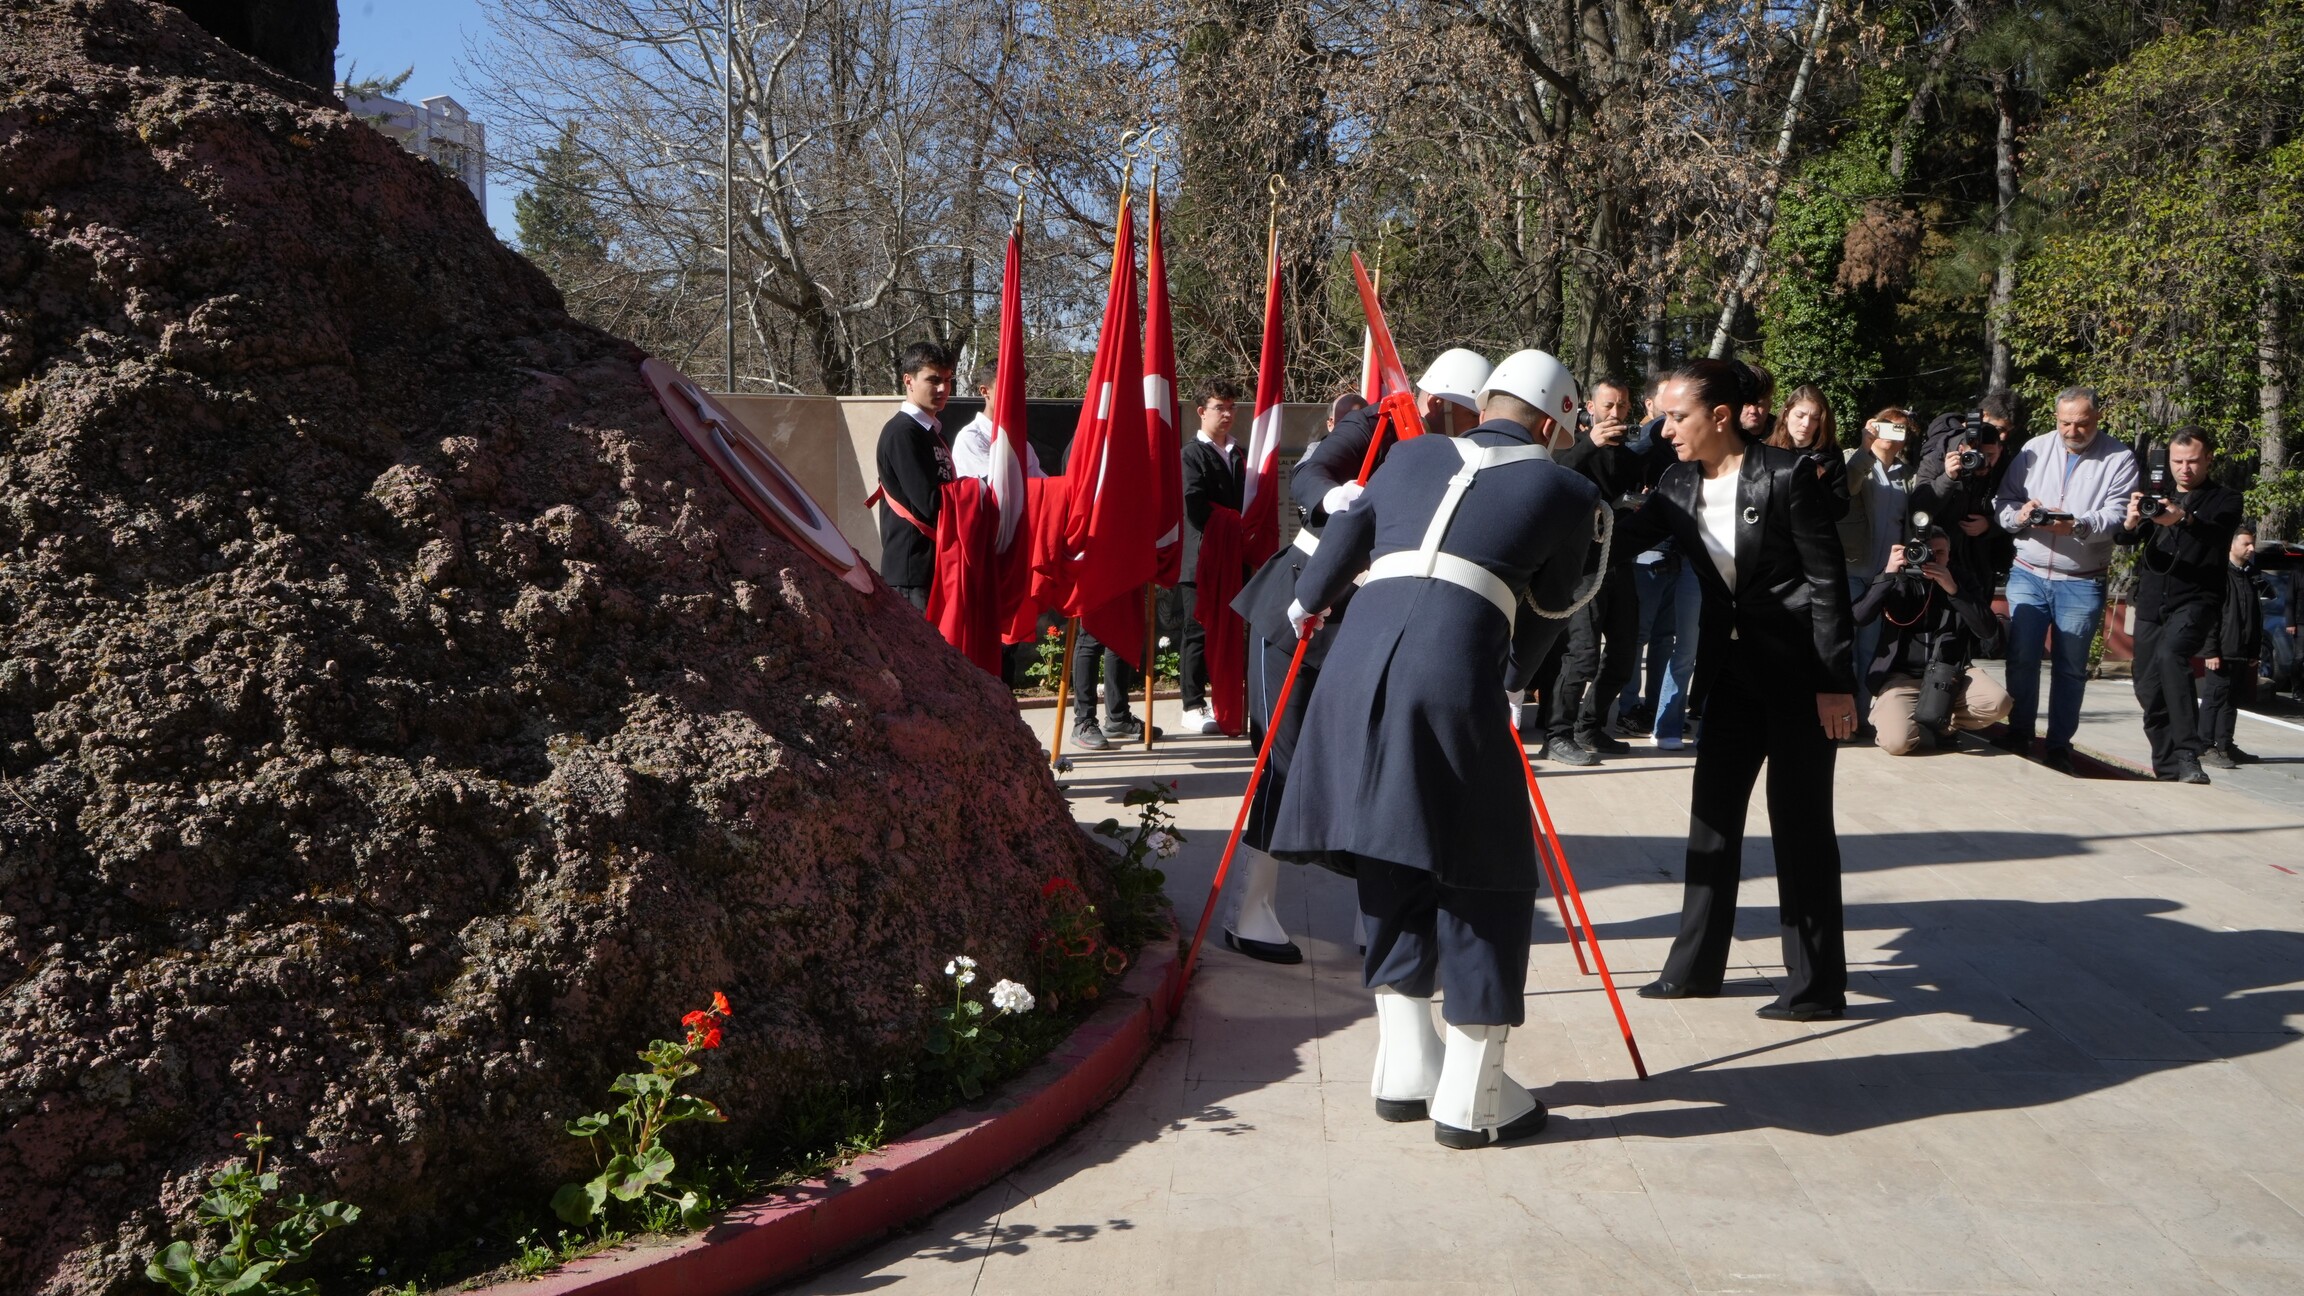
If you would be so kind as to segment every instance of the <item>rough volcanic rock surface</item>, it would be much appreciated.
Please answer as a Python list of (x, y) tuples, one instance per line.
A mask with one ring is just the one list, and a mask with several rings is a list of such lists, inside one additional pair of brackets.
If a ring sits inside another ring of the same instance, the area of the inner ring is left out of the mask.
[(144, 1291), (141, 1264), (241, 1129), (281, 1132), (292, 1186), (361, 1203), (358, 1249), (382, 1248), (555, 1183), (581, 1159), (557, 1123), (597, 1104), (612, 1073), (714, 987), (729, 991), (739, 1016), (699, 1083), (736, 1117), (735, 1140), (805, 1085), (864, 1073), (913, 1046), (926, 1010), (911, 992), (955, 952), (973, 951), (994, 976), (1023, 968), (1041, 880), (1097, 867), (1007, 695), (894, 597), (851, 591), (745, 514), (661, 416), (628, 345), (570, 322), (545, 278), (497, 242), (460, 186), (301, 86), (220, 45), (175, 10), (137, 0), (0, 0), (0, 1056), (0, 1291)]

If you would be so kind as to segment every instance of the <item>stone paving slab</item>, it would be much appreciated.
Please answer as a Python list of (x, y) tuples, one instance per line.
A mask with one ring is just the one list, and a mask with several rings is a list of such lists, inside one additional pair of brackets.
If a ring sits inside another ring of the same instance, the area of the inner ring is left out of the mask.
[[(1540, 901), (1526, 1025), (1508, 1044), (1511, 1069), (1555, 1107), (1552, 1129), (1525, 1146), (1456, 1153), (1432, 1143), (1428, 1126), (1377, 1122), (1366, 1090), (1375, 1026), (1354, 953), (1350, 884), (1318, 870), (1283, 869), (1280, 905), (1308, 960), (1294, 969), (1260, 965), (1210, 945), (1183, 1016), (1125, 1095), (1054, 1149), (963, 1204), (794, 1290), (828, 1293), (1609, 1293), (1757, 1292), (2304, 1293), (2304, 805), (2262, 789), (2070, 779), (1990, 748), (1897, 760), (1865, 747), (1843, 750), (1835, 790), (1845, 863), (1853, 1006), (1845, 1021), (1791, 1026), (1754, 1018), (1779, 973), (1767, 815), (1755, 806), (1728, 994), (1711, 1001), (1626, 1003), (1653, 1078), (1636, 1082), (1596, 978), (1579, 974), (1548, 899)], [(1655, 975), (1675, 925), (1691, 756), (1643, 747), (1594, 769), (1538, 771), (1607, 954), (1625, 992)], [(1197, 918), (1253, 754), (1240, 742), (1194, 737), (1077, 758), (1067, 782), (1084, 823), (1115, 814), (1120, 793), (1152, 778), (1179, 780), (1188, 846), (1170, 865), (1170, 892), (1187, 927)], [(2109, 736), (2124, 681), (2092, 684)]]

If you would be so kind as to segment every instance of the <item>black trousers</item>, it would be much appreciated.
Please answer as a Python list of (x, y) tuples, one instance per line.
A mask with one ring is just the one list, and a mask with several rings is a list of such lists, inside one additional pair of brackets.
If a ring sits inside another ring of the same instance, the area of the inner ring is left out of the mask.
[(2242, 705), (2254, 702), (2257, 679), (2257, 662), (2224, 658), (2216, 669), (2209, 670), (2199, 682), (2200, 739), (2203, 748), (2230, 748), (2234, 742), (2237, 711)]
[(1724, 979), (1735, 923), (1747, 808), (1763, 763), (1779, 890), (1782, 956), (1788, 975), (1779, 1003), (1844, 1008), (1847, 981), (1840, 870), (1832, 794), (1836, 750), (1823, 732), (1812, 693), (1761, 687), (1770, 664), (1742, 661), (1733, 645), (1707, 697), (1704, 730), (1695, 763), (1682, 919), (1661, 978), (1702, 991), (1716, 990)]
[(889, 587), (901, 596), (917, 610), (925, 613), (929, 598), (930, 587), (926, 585), (915, 586), (893, 585)]
[[(1290, 762), (1319, 673), (1318, 668), (1306, 665), (1298, 673), (1243, 830), (1243, 842), (1256, 850), (1269, 850), (1273, 822), (1285, 788)], [(1259, 637), (1250, 646), (1245, 693), (1249, 742), (1252, 749), (1260, 751), (1276, 698), (1294, 658), (1295, 641), (1277, 642)]]
[(1356, 856), (1356, 875), (1361, 911), (1367, 920), (1368, 944), (1364, 962), (1364, 982), (1369, 988), (1390, 987), (1410, 997), (1431, 998), (1436, 989), (1445, 990), (1442, 1017), (1455, 1026), (1522, 1025), (1536, 892), (1532, 890), (1493, 891), (1450, 887), (1428, 871)]
[(1114, 720), (1129, 714), (1130, 695), (1140, 682), (1140, 673), (1129, 667), (1119, 654), (1082, 629), (1076, 635), (1071, 666), (1071, 682), (1075, 722), (1084, 723), (1094, 720), (1098, 690), (1098, 667), (1101, 662), (1104, 690), (1104, 714), (1107, 720)]
[(2179, 753), (2197, 758), (2205, 745), (2200, 733), (2200, 703), (2190, 663), (2203, 647), (2208, 630), (2221, 609), (2209, 604), (2194, 603), (2166, 612), (2157, 621), (2138, 621), (2134, 641), (2133, 687), (2143, 711), (2143, 726), (2151, 748), (2152, 768), (2156, 774), (2174, 774)]
[(1565, 649), (1556, 679), (1557, 704), (1545, 707), (1548, 737), (1575, 738), (1600, 733), (1617, 696), (1637, 670), (1639, 639), (1638, 599), (1629, 564), (1612, 565), (1596, 595), (1568, 621)]
[(1207, 671), (1205, 661), (1205, 630), (1192, 614), (1196, 598), (1196, 583), (1182, 582), (1175, 587), (1175, 602), (1179, 614), (1179, 673), (1180, 707), (1185, 710), (1198, 709), (1206, 703)]

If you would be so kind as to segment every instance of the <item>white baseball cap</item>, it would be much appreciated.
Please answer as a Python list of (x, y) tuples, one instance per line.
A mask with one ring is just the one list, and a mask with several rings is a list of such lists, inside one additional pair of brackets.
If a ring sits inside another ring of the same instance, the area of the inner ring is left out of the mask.
[(1478, 394), (1490, 377), (1492, 366), (1483, 356), (1466, 348), (1451, 348), (1435, 358), (1415, 384), (1419, 390), (1463, 407), (1474, 414), (1478, 414)]

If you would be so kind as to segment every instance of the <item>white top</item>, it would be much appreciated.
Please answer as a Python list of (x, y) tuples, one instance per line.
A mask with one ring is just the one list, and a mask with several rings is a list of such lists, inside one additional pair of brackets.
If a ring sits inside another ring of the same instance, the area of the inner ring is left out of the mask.
[(1724, 582), (1732, 591), (1736, 584), (1735, 554), (1734, 549), (1735, 537), (1738, 472), (1723, 471), (1715, 477), (1703, 479), (1697, 514), (1699, 529), (1707, 552), (1713, 560)]
[(941, 421), (932, 414), (908, 400), (901, 404), (900, 410), (926, 430), (941, 434)]
[[(988, 480), (991, 472), (990, 455), (993, 426), (986, 412), (979, 411), (973, 420), (961, 429), (952, 445), (953, 468), (956, 475)], [(1026, 441), (1026, 475), (1031, 478), (1046, 477), (1035, 449)]]

